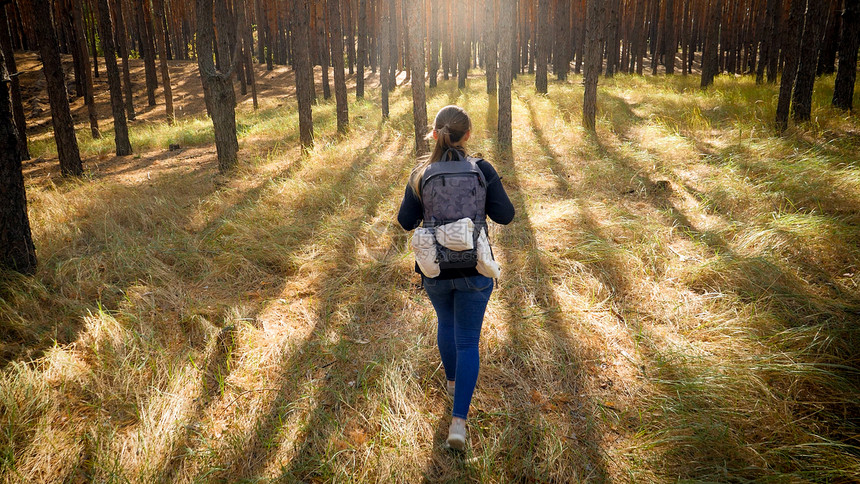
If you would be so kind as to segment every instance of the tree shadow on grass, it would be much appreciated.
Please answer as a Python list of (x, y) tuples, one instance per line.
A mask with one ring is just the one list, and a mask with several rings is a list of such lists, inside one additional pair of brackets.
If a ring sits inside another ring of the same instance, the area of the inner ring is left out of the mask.
[[(487, 374), (497, 376), (505, 385), (500, 396), (506, 407), (501, 414), (476, 414), (475, 420), (504, 429), (495, 450), (504, 453), (496, 458), (502, 460), (506, 479), (517, 480), (581, 480), (602, 482), (608, 477), (604, 460), (605, 451), (598, 444), (604, 439), (596, 434), (601, 425), (596, 419), (600, 411), (597, 404), (585, 395), (588, 387), (587, 364), (598, 359), (590, 349), (580, 345), (571, 331), (574, 321), (557, 298), (550, 269), (545, 262), (532, 225), (512, 153), (497, 152), (493, 155), (518, 214), (516, 220), (497, 237), (496, 246), (506, 263), (505, 276), (497, 290), (509, 343), (498, 356), (485, 362)], [(545, 375), (552, 375), (552, 381), (545, 381)], [(557, 449), (560, 454), (553, 454), (550, 448)]]
[[(716, 260), (714, 267), (689, 283), (692, 290), (698, 292), (735, 294), (742, 302), (756, 305), (759, 318), (780, 322), (776, 326), (756, 328), (754, 338), (761, 338), (771, 346), (789, 352), (806, 351), (803, 345), (819, 346), (814, 352), (802, 353), (803, 365), (822, 366), (830, 377), (816, 370), (806, 373), (790, 369), (777, 354), (760, 356), (763, 368), (772, 365), (773, 370), (759, 370), (759, 377), (769, 382), (766, 392), (753, 391), (748, 395), (736, 393), (740, 382), (727, 375), (719, 368), (706, 368), (689, 357), (666, 352), (674, 344), (641, 324), (645, 321), (661, 321), (662, 317), (637, 304), (624, 264), (613, 251), (605, 251), (597, 262), (586, 264), (594, 276), (615, 292), (616, 314), (620, 321), (640, 343), (640, 353), (650, 359), (658, 374), (648, 376), (662, 393), (663, 408), (656, 412), (646, 408), (646, 414), (653, 414), (643, 426), (654, 435), (659, 435), (657, 468), (670, 475), (698, 479), (750, 478), (757, 479), (776, 476), (783, 472), (804, 472), (803, 467), (792, 461), (774, 458), (762, 467), (761, 454), (773, 453), (774, 447), (761, 440), (760, 431), (749, 426), (761, 416), (755, 402), (736, 399), (753, 398), (767, 400), (776, 395), (792, 407), (792, 413), (809, 419), (809, 433), (828, 428), (825, 438), (849, 443), (860, 422), (856, 419), (841, 420), (838, 416), (847, 413), (859, 414), (857, 404), (850, 404), (852, 388), (860, 388), (860, 361), (850, 348), (860, 342), (858, 300), (827, 301), (805, 289), (803, 282), (763, 256), (745, 256), (734, 251), (729, 243), (717, 235), (699, 231), (684, 212), (672, 202), (671, 191), (649, 191), (644, 199), (666, 217), (664, 224), (680, 228), (678, 232), (695, 243), (707, 246)], [(633, 161), (595, 137), (590, 140), (604, 161), (620, 165), (624, 171), (634, 171)], [(613, 244), (584, 205), (582, 211), (583, 228), (608, 246)], [(638, 171), (647, 186), (658, 186), (645, 171)], [(778, 429), (767, 429), (773, 433), (765, 439), (785, 439)], [(818, 344), (822, 332), (829, 332), (827, 345)], [(834, 404), (819, 403), (808, 392)], [(805, 440), (801, 436), (797, 442), (785, 441), (787, 448)], [(700, 382), (713, 381), (711, 389)], [(792, 452), (803, 452), (799, 446)]]
[[(362, 279), (371, 278), (375, 272), (388, 267), (390, 246), (380, 260), (356, 273), (355, 265), (362, 266), (356, 259), (358, 236), (364, 223), (375, 214), (379, 203), (397, 192), (394, 181), (385, 191), (372, 184), (362, 185), (362, 172), (377, 155), (380, 144), (375, 141), (363, 153), (358, 155), (354, 164), (333, 182), (340, 189), (321, 193), (313, 201), (313, 207), (303, 212), (303, 216), (318, 219), (313, 232), (332, 230), (338, 235), (335, 253), (324, 254), (322, 259), (332, 261), (331, 265), (322, 262), (325, 273), (317, 276), (312, 291), (319, 299), (314, 310), (314, 325), (310, 338), (291, 351), (280, 366), (285, 369), (280, 382), (272, 390), (272, 397), (251, 431), (226, 450), (212, 477), (220, 480), (253, 479), (272, 464), (284, 431), (283, 427), (299, 402), (305, 383), (312, 384), (324, 375), (329, 374), (318, 392), (319, 403), (310, 413), (304, 442), (294, 444), (303, 449), (283, 472), (301, 475), (312, 474), (320, 446), (324, 446), (334, 423), (329, 420), (332, 405), (339, 405), (340, 398), (354, 398), (365, 381), (348, 388), (345, 381), (330, 379), (351, 374), (345, 367), (355, 363), (354, 356), (366, 348), (357, 346), (344, 337), (333, 343), (328, 341), (336, 312), (355, 312), (379, 315), (379, 306), (388, 307), (386, 294), (396, 294), (397, 290), (369, 295), (345, 303), (340, 300), (346, 290), (374, 286), (370, 281), (342, 281), (342, 274), (351, 272)], [(328, 212), (339, 192), (368, 201), (362, 206), (362, 215)], [(309, 248), (315, 239), (301, 239), (300, 244)], [(402, 170), (402, 164), (392, 164), (391, 170)], [(313, 376), (311, 382), (305, 382), (305, 372)], [(376, 351), (386, 351), (384, 345)]]

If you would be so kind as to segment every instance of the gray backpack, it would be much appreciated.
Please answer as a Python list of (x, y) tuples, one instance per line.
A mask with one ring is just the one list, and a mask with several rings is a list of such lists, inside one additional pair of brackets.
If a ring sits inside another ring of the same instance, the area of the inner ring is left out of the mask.
[[(447, 161), (441, 161), (430, 164), (424, 173), (420, 187), (420, 191), (424, 214), (423, 227), (432, 228), (466, 218), (472, 219), (475, 226), (473, 237), (477, 248), (477, 240), (482, 228), (486, 231), (486, 203), (487, 193), (485, 176), (476, 164), (480, 159), (468, 157), (464, 160), (460, 160), (458, 151), (451, 149), (443, 155), (443, 160), (452, 152), (458, 159)], [(476, 249), (461, 251), (451, 250), (437, 243), (437, 261), (441, 269), (475, 268), (477, 264), (477, 253)]]

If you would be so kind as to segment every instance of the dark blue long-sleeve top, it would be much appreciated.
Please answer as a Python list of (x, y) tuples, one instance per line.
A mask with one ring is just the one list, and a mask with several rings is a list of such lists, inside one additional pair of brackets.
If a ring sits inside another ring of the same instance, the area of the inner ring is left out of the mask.
[[(508, 224), (514, 219), (515, 210), (501, 182), (501, 178), (491, 164), (484, 160), (478, 160), (477, 165), (482, 172), (487, 182), (486, 215), (493, 221), (500, 224)], [(408, 184), (397, 216), (399, 224), (406, 230), (412, 230), (418, 227), (423, 218), (423, 204)], [(436, 279), (449, 279), (479, 275), (477, 269), (473, 268), (466, 269), (444, 269)], [(416, 264), (414, 270), (420, 274), (420, 270)]]

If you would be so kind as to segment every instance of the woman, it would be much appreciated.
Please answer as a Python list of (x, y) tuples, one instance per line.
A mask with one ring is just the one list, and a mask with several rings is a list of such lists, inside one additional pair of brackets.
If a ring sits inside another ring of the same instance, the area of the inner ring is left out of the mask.
[[(427, 277), (416, 264), (416, 272), (422, 275), (425, 290), (437, 314), (438, 326), (437, 343), (447, 379), (447, 389), (453, 400), (452, 420), (447, 441), (451, 447), (460, 450), (465, 449), (465, 424), (479, 369), (478, 345), (484, 315), (493, 287), (493, 279), (480, 274), (475, 265), (466, 268), (442, 269), (436, 277)], [(465, 143), (470, 138), (471, 120), (461, 107), (451, 105), (441, 109), (436, 116), (432, 135), (436, 142), (433, 152), (412, 173), (398, 215), (398, 221), (405, 230), (415, 229), (425, 216), (420, 191), (424, 173), (431, 164), (457, 160), (466, 160)], [(499, 224), (508, 224), (514, 219), (514, 208), (503, 187), (499, 176), (490, 163), (479, 159), (476, 164), (483, 176), (486, 189), (485, 214)]]

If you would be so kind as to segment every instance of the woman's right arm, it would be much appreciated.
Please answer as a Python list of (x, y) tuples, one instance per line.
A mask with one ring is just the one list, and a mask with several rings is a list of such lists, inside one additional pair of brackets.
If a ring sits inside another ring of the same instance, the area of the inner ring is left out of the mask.
[(415, 195), (411, 187), (407, 185), (403, 199), (397, 217), (399, 224), (406, 230), (413, 230), (418, 226), (423, 218), (423, 208), (420, 200)]

